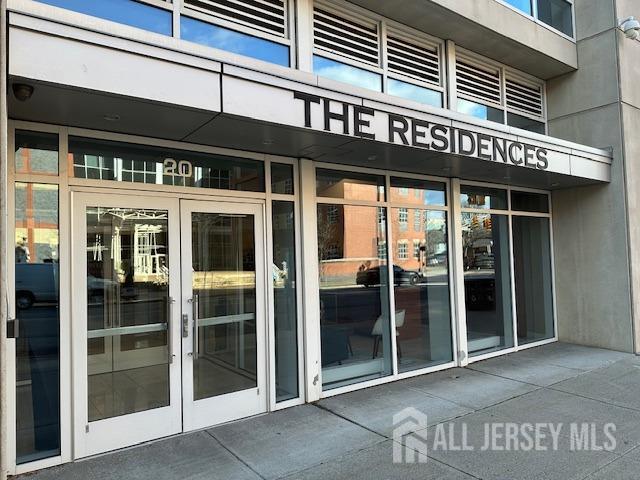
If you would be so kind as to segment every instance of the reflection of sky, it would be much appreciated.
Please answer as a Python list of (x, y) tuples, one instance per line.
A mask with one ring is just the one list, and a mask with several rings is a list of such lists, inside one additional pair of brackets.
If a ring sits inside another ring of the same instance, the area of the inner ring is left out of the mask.
[(387, 88), (389, 94), (422, 103), (438, 107), (442, 107), (442, 96), (440, 92), (435, 91), (408, 83), (389, 78), (388, 77)]
[(531, 1), (532, 0), (502, 0), (509, 4), (522, 11), (530, 15), (532, 14)]
[(464, 99), (459, 98), (457, 104), (457, 108), (459, 112), (479, 118), (484, 119), (488, 119), (488, 107), (483, 105), (468, 101)]
[(382, 91), (381, 75), (374, 73), (335, 61), (314, 55), (313, 69), (315, 74), (335, 80), (371, 90)]
[(172, 35), (172, 12), (140, 3), (130, 0), (101, 0), (97, 1), (89, 0), (38, 0), (40, 2), (116, 22), (162, 34), (168, 35)]
[(181, 38), (185, 40), (247, 56), (272, 63), (289, 67), (289, 48), (284, 45), (230, 30), (187, 17), (181, 16)]
[(426, 193), (426, 197), (425, 200), (427, 205), (440, 205), (445, 206), (445, 192), (428, 190)]

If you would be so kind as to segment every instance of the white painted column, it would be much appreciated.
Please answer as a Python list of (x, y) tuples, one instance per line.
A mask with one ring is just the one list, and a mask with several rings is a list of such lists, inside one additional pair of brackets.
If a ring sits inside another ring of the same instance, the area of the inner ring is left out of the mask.
[(468, 352), (466, 318), (465, 289), (464, 282), (463, 247), (461, 226), (462, 228), (460, 197), (460, 179), (452, 179), (451, 184), (451, 192), (452, 216), (450, 224), (450, 230), (453, 240), (453, 251), (450, 257), (453, 261), (454, 283), (453, 281), (454, 300), (454, 309), (456, 318), (457, 356), (459, 366), (466, 366), (468, 363)]
[(298, 69), (302, 71), (309, 72), (313, 72), (313, 0), (297, 0), (295, 3), (296, 7), (295, 16), (295, 21), (296, 33), (295, 37), (297, 45), (296, 46)]
[(446, 86), (446, 90), (447, 98), (444, 104), (445, 108), (452, 110), (457, 110), (457, 91), (456, 58), (456, 44), (451, 40), (446, 40), (445, 45), (445, 51), (444, 55), (445, 57), (446, 79), (445, 78)]

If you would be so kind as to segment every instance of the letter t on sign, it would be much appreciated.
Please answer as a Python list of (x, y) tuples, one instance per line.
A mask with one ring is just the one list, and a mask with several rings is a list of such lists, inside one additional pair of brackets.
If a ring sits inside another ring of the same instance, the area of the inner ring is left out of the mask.
[(303, 100), (304, 102), (305, 128), (312, 128), (311, 121), (311, 116), (310, 107), (312, 103), (320, 104), (321, 98), (317, 96), (300, 92), (294, 91), (294, 99)]

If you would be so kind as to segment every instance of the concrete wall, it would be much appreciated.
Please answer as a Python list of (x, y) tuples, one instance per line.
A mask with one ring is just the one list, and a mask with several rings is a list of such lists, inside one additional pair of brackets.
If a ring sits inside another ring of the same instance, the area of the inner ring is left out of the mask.
[(553, 79), (548, 84), (549, 135), (598, 147), (613, 147), (612, 184), (559, 190), (553, 193), (553, 201), (558, 319), (559, 336), (561, 340), (625, 351), (634, 351), (632, 284), (630, 271), (629, 220), (627, 213), (627, 196), (630, 144), (625, 132), (625, 117), (633, 114), (624, 104), (620, 86), (624, 84), (625, 68), (619, 69), (620, 52), (627, 48), (624, 37), (616, 28), (615, 0), (576, 0), (577, 47), (579, 70)]

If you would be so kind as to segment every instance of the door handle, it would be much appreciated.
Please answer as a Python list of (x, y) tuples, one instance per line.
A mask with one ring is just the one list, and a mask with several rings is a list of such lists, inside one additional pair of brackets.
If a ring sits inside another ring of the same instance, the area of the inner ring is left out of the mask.
[(190, 302), (192, 305), (193, 332), (192, 337), (193, 344), (192, 347), (192, 355), (193, 359), (197, 359), (198, 357), (199, 342), (198, 327), (199, 296), (198, 294), (194, 294)]
[(168, 364), (172, 364), (174, 357), (174, 345), (172, 333), (173, 304), (175, 303), (175, 299), (170, 296), (167, 299), (168, 308), (167, 309), (168, 314), (167, 319), (166, 326), (167, 336), (168, 358)]

